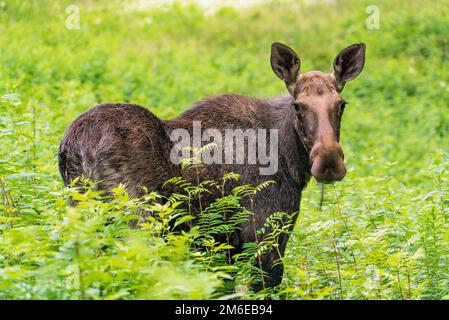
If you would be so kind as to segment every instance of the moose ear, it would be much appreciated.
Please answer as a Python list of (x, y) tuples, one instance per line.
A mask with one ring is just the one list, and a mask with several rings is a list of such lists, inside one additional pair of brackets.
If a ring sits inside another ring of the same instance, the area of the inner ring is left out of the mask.
[(274, 42), (271, 47), (271, 65), (274, 72), (279, 78), (287, 83), (287, 85), (293, 84), (296, 80), (299, 72), (300, 66), (300, 60), (296, 53), (292, 49), (285, 45), (278, 42)]
[(364, 43), (358, 43), (350, 46), (342, 50), (336, 57), (333, 64), (333, 73), (338, 83), (343, 86), (346, 81), (352, 80), (358, 76), (362, 70), (364, 66), (365, 62), (365, 49), (366, 47)]

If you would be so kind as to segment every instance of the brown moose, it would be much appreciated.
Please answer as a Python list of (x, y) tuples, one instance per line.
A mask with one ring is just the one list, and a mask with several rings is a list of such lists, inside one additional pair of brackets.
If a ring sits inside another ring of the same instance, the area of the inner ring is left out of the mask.
[[(257, 241), (253, 228), (260, 228), (273, 212), (284, 212), (293, 216), (293, 225), (298, 214), (302, 191), (312, 175), (320, 182), (339, 181), (345, 176), (344, 155), (339, 143), (341, 118), (345, 107), (345, 102), (340, 94), (346, 82), (355, 78), (362, 71), (365, 61), (365, 44), (359, 43), (349, 46), (339, 53), (333, 63), (333, 70), (329, 73), (311, 71), (304, 74), (300, 72), (300, 59), (292, 49), (276, 41), (271, 48), (271, 65), (274, 72), (286, 84), (288, 95), (264, 100), (232, 94), (225, 94), (209, 97), (199, 101), (177, 118), (170, 120), (161, 120), (141, 106), (130, 104), (108, 104), (98, 105), (75, 120), (70, 126), (61, 142), (59, 150), (59, 170), (66, 186), (76, 177), (83, 176), (98, 182), (98, 187), (106, 192), (122, 183), (126, 185), (127, 191), (132, 198), (144, 195), (143, 185), (149, 191), (164, 192), (162, 186), (170, 178), (183, 175), (180, 165), (170, 157), (176, 142), (169, 138), (175, 129), (184, 129), (192, 133), (192, 122), (199, 121), (203, 130), (214, 128), (221, 132), (231, 129), (276, 129), (278, 134), (277, 171), (269, 175), (261, 175), (257, 163), (213, 163), (204, 166), (200, 173), (202, 179), (219, 179), (225, 172), (234, 172), (240, 175), (240, 184), (257, 185), (268, 180), (276, 181), (261, 192), (255, 195), (250, 209), (255, 213), (253, 224), (248, 222), (243, 224), (241, 230), (232, 235), (232, 243), (238, 253), (243, 243)], [(262, 268), (267, 275), (252, 289), (257, 290), (278, 285), (282, 281), (283, 263), (277, 263), (284, 253), (289, 236), (284, 234), (279, 237), (279, 250), (273, 250), (263, 255), (260, 260)], [(228, 145), (220, 144), (223, 151)]]

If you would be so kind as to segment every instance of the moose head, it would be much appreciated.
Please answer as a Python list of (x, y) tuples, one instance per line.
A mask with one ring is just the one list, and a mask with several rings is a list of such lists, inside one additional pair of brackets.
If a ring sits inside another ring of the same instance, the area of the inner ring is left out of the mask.
[(343, 151), (339, 143), (340, 137), (340, 125), (345, 106), (345, 102), (341, 94), (346, 82), (352, 80), (358, 76), (364, 67), (365, 59), (365, 46), (362, 42), (354, 44), (342, 50), (334, 59), (332, 71), (328, 73), (317, 71), (310, 71), (303, 74), (299, 71), (301, 63), (297, 54), (289, 47), (276, 41), (271, 47), (271, 65), (275, 74), (286, 83), (287, 88), (294, 101), (293, 105), (296, 115), (294, 126), (301, 142), (309, 154), (312, 175), (320, 182), (340, 181), (346, 174)]

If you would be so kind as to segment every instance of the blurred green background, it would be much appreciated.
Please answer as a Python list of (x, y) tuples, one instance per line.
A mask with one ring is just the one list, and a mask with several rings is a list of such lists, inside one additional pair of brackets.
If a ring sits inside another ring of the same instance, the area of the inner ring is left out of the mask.
[[(163, 119), (174, 117), (201, 98), (215, 93), (230, 92), (259, 97), (270, 97), (286, 93), (284, 85), (272, 72), (269, 61), (271, 42), (280, 41), (294, 48), (302, 60), (302, 71), (314, 70), (330, 71), (335, 54), (351, 43), (364, 42), (367, 46), (366, 66), (361, 75), (346, 86), (343, 95), (349, 103), (342, 123), (341, 142), (349, 171), (344, 181), (326, 188), (324, 206), (319, 208), (319, 186), (312, 180), (304, 194), (300, 216), (285, 257), (286, 271), (283, 285), (269, 294), (275, 299), (449, 299), (449, 2), (416, 0), (280, 1), (265, 1), (248, 5), (202, 6), (193, 2), (178, 1), (168, 5), (152, 5), (151, 1), (42, 1), (0, 1), (0, 201), (0, 298), (76, 298), (76, 282), (67, 283), (73, 261), (50, 268), (63, 244), (43, 234), (63, 220), (67, 208), (57, 167), (58, 144), (69, 124), (79, 115), (98, 103), (129, 102), (143, 105)], [(123, 279), (98, 277), (91, 285), (95, 289), (101, 281), (113, 283), (109, 298), (211, 298), (216, 287), (199, 288), (195, 294), (138, 295)], [(70, 4), (79, 9), (79, 30), (66, 27), (71, 18)], [(366, 26), (372, 21), (372, 4), (379, 10), (379, 27), (373, 29)], [(174, 283), (186, 281), (173, 263)], [(106, 298), (94, 290), (90, 298)], [(35, 234), (43, 237), (30, 241)], [(114, 295), (122, 289), (128, 293)]]

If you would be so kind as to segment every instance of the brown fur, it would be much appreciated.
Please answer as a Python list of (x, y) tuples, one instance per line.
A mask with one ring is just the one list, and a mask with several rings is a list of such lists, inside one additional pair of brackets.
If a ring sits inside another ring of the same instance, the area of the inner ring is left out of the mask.
[[(311, 177), (311, 171), (320, 180), (339, 180), (344, 175), (343, 154), (338, 143), (342, 100), (339, 92), (344, 84), (336, 80), (348, 78), (346, 74), (329, 74), (313, 71), (303, 75), (299, 74), (299, 58), (292, 57), (292, 50), (280, 44), (278, 49), (273, 44), (272, 63), (274, 72), (284, 80), (291, 94), (273, 99), (264, 100), (232, 94), (226, 94), (210, 97), (200, 101), (177, 118), (166, 121), (160, 120), (144, 107), (128, 104), (111, 104), (99, 105), (82, 115), (71, 124), (60, 144), (59, 157), (59, 166), (62, 177), (66, 185), (79, 176), (83, 175), (99, 183), (99, 187), (107, 192), (120, 183), (125, 183), (131, 198), (143, 195), (142, 185), (150, 191), (165, 192), (161, 185), (169, 178), (182, 175), (189, 180), (196, 180), (189, 172), (182, 172), (179, 166), (171, 163), (169, 156), (173, 144), (169, 138), (171, 131), (178, 128), (192, 129), (192, 120), (201, 121), (202, 129), (217, 128), (222, 132), (226, 129), (279, 129), (278, 171), (270, 176), (259, 175), (259, 165), (246, 164), (240, 165), (213, 164), (205, 166), (200, 173), (200, 179), (220, 179), (226, 171), (240, 174), (240, 184), (257, 185), (269, 179), (276, 182), (256, 195), (252, 204), (243, 203), (255, 213), (255, 228), (260, 228), (272, 213), (281, 211), (293, 215), (293, 226), (299, 211), (301, 192)], [(263, 282), (254, 286), (255, 290), (279, 284), (282, 279), (283, 267), (281, 263), (275, 263), (280, 257), (276, 249), (261, 256), (262, 267), (268, 274)], [(232, 243), (238, 253), (243, 243), (261, 240), (255, 238), (253, 221), (243, 224), (241, 231), (232, 234)], [(289, 237), (283, 233), (279, 240), (279, 253), (283, 255)], [(202, 199), (203, 206), (213, 201), (217, 194)]]

